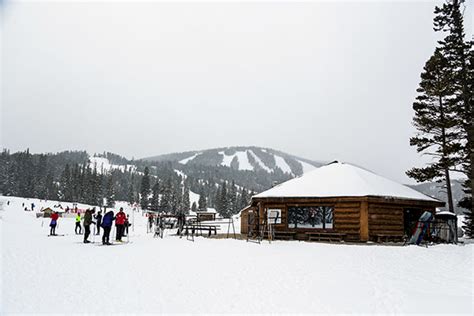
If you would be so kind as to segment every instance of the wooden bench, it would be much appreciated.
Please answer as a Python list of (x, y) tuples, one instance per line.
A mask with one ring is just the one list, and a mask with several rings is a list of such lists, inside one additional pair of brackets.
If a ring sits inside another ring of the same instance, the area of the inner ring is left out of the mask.
[(327, 241), (331, 242), (336, 241), (340, 242), (345, 240), (346, 234), (333, 232), (308, 232), (304, 233), (308, 236), (308, 241)]
[(274, 237), (275, 239), (288, 240), (294, 240), (295, 238), (296, 232), (288, 231), (275, 231), (274, 233)]
[(390, 241), (399, 242), (403, 241), (403, 237), (402, 235), (384, 234), (375, 234), (376, 241), (379, 243), (388, 242)]

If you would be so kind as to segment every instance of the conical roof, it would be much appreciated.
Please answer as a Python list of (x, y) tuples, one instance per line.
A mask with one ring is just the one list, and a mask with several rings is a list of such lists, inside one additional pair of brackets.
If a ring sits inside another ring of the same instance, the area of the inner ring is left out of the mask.
[(285, 182), (268, 190), (254, 196), (254, 198), (285, 197), (355, 197), (374, 196), (440, 202), (440, 201), (401, 184), (378, 175), (374, 173), (347, 163), (334, 162), (330, 164), (320, 167), (299, 177)]

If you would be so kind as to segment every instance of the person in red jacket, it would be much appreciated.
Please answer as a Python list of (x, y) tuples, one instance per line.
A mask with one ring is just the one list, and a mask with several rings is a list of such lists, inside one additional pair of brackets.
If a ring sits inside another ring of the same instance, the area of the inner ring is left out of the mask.
[(50, 235), (55, 236), (56, 236), (55, 230), (57, 225), (57, 223), (59, 216), (57, 212), (53, 212), (51, 215), (50, 230)]
[(115, 219), (116, 229), (116, 241), (122, 242), (121, 241), (124, 231), (124, 227), (126, 219), (126, 215), (123, 211), (123, 208), (120, 208), (120, 210), (116, 215)]

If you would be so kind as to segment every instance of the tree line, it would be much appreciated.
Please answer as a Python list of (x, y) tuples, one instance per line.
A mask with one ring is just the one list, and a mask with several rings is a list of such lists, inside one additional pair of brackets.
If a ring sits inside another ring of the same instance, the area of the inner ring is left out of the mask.
[[(227, 217), (238, 212), (248, 204), (252, 193), (244, 187), (216, 178), (210, 177), (203, 179), (177, 172), (171, 163), (164, 162), (154, 163), (133, 162), (112, 153), (104, 153), (98, 156), (106, 158), (112, 163), (123, 165), (133, 164), (136, 168), (113, 168), (109, 170), (103, 170), (102, 166), (93, 165), (89, 159), (89, 155), (83, 151), (71, 151), (54, 154), (31, 154), (28, 150), (11, 154), (8, 150), (3, 150), (0, 156), (0, 193), (4, 195), (82, 203), (92, 205), (113, 207), (116, 201), (127, 201), (132, 204), (139, 203), (142, 209), (171, 213), (187, 213), (191, 211), (206, 211), (208, 207), (215, 208), (222, 216)], [(190, 204), (190, 192), (196, 193), (200, 195), (198, 203)]]

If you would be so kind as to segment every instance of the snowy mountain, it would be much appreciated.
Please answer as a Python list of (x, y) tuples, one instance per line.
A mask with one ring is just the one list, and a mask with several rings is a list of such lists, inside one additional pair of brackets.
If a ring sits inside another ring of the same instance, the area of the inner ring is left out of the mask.
[(234, 170), (243, 171), (264, 171), (268, 173), (280, 172), (292, 176), (299, 176), (324, 164), (325, 163), (313, 161), (268, 148), (251, 146), (247, 147), (231, 147), (210, 149), (198, 151), (192, 151), (155, 156), (142, 159), (151, 162), (164, 162), (162, 161), (176, 162), (182, 165), (199, 165), (211, 167), (219, 167), (217, 166), (229, 167)]
[[(414, 185), (409, 185), (414, 189), (428, 195), (436, 198), (442, 201), (447, 201), (447, 195), (442, 183), (430, 182), (423, 183)], [(453, 180), (451, 185), (452, 189), (453, 198), (455, 213), (458, 214), (463, 214), (465, 210), (457, 206), (458, 202), (464, 197), (463, 187), (462, 186), (462, 182), (458, 180)]]

